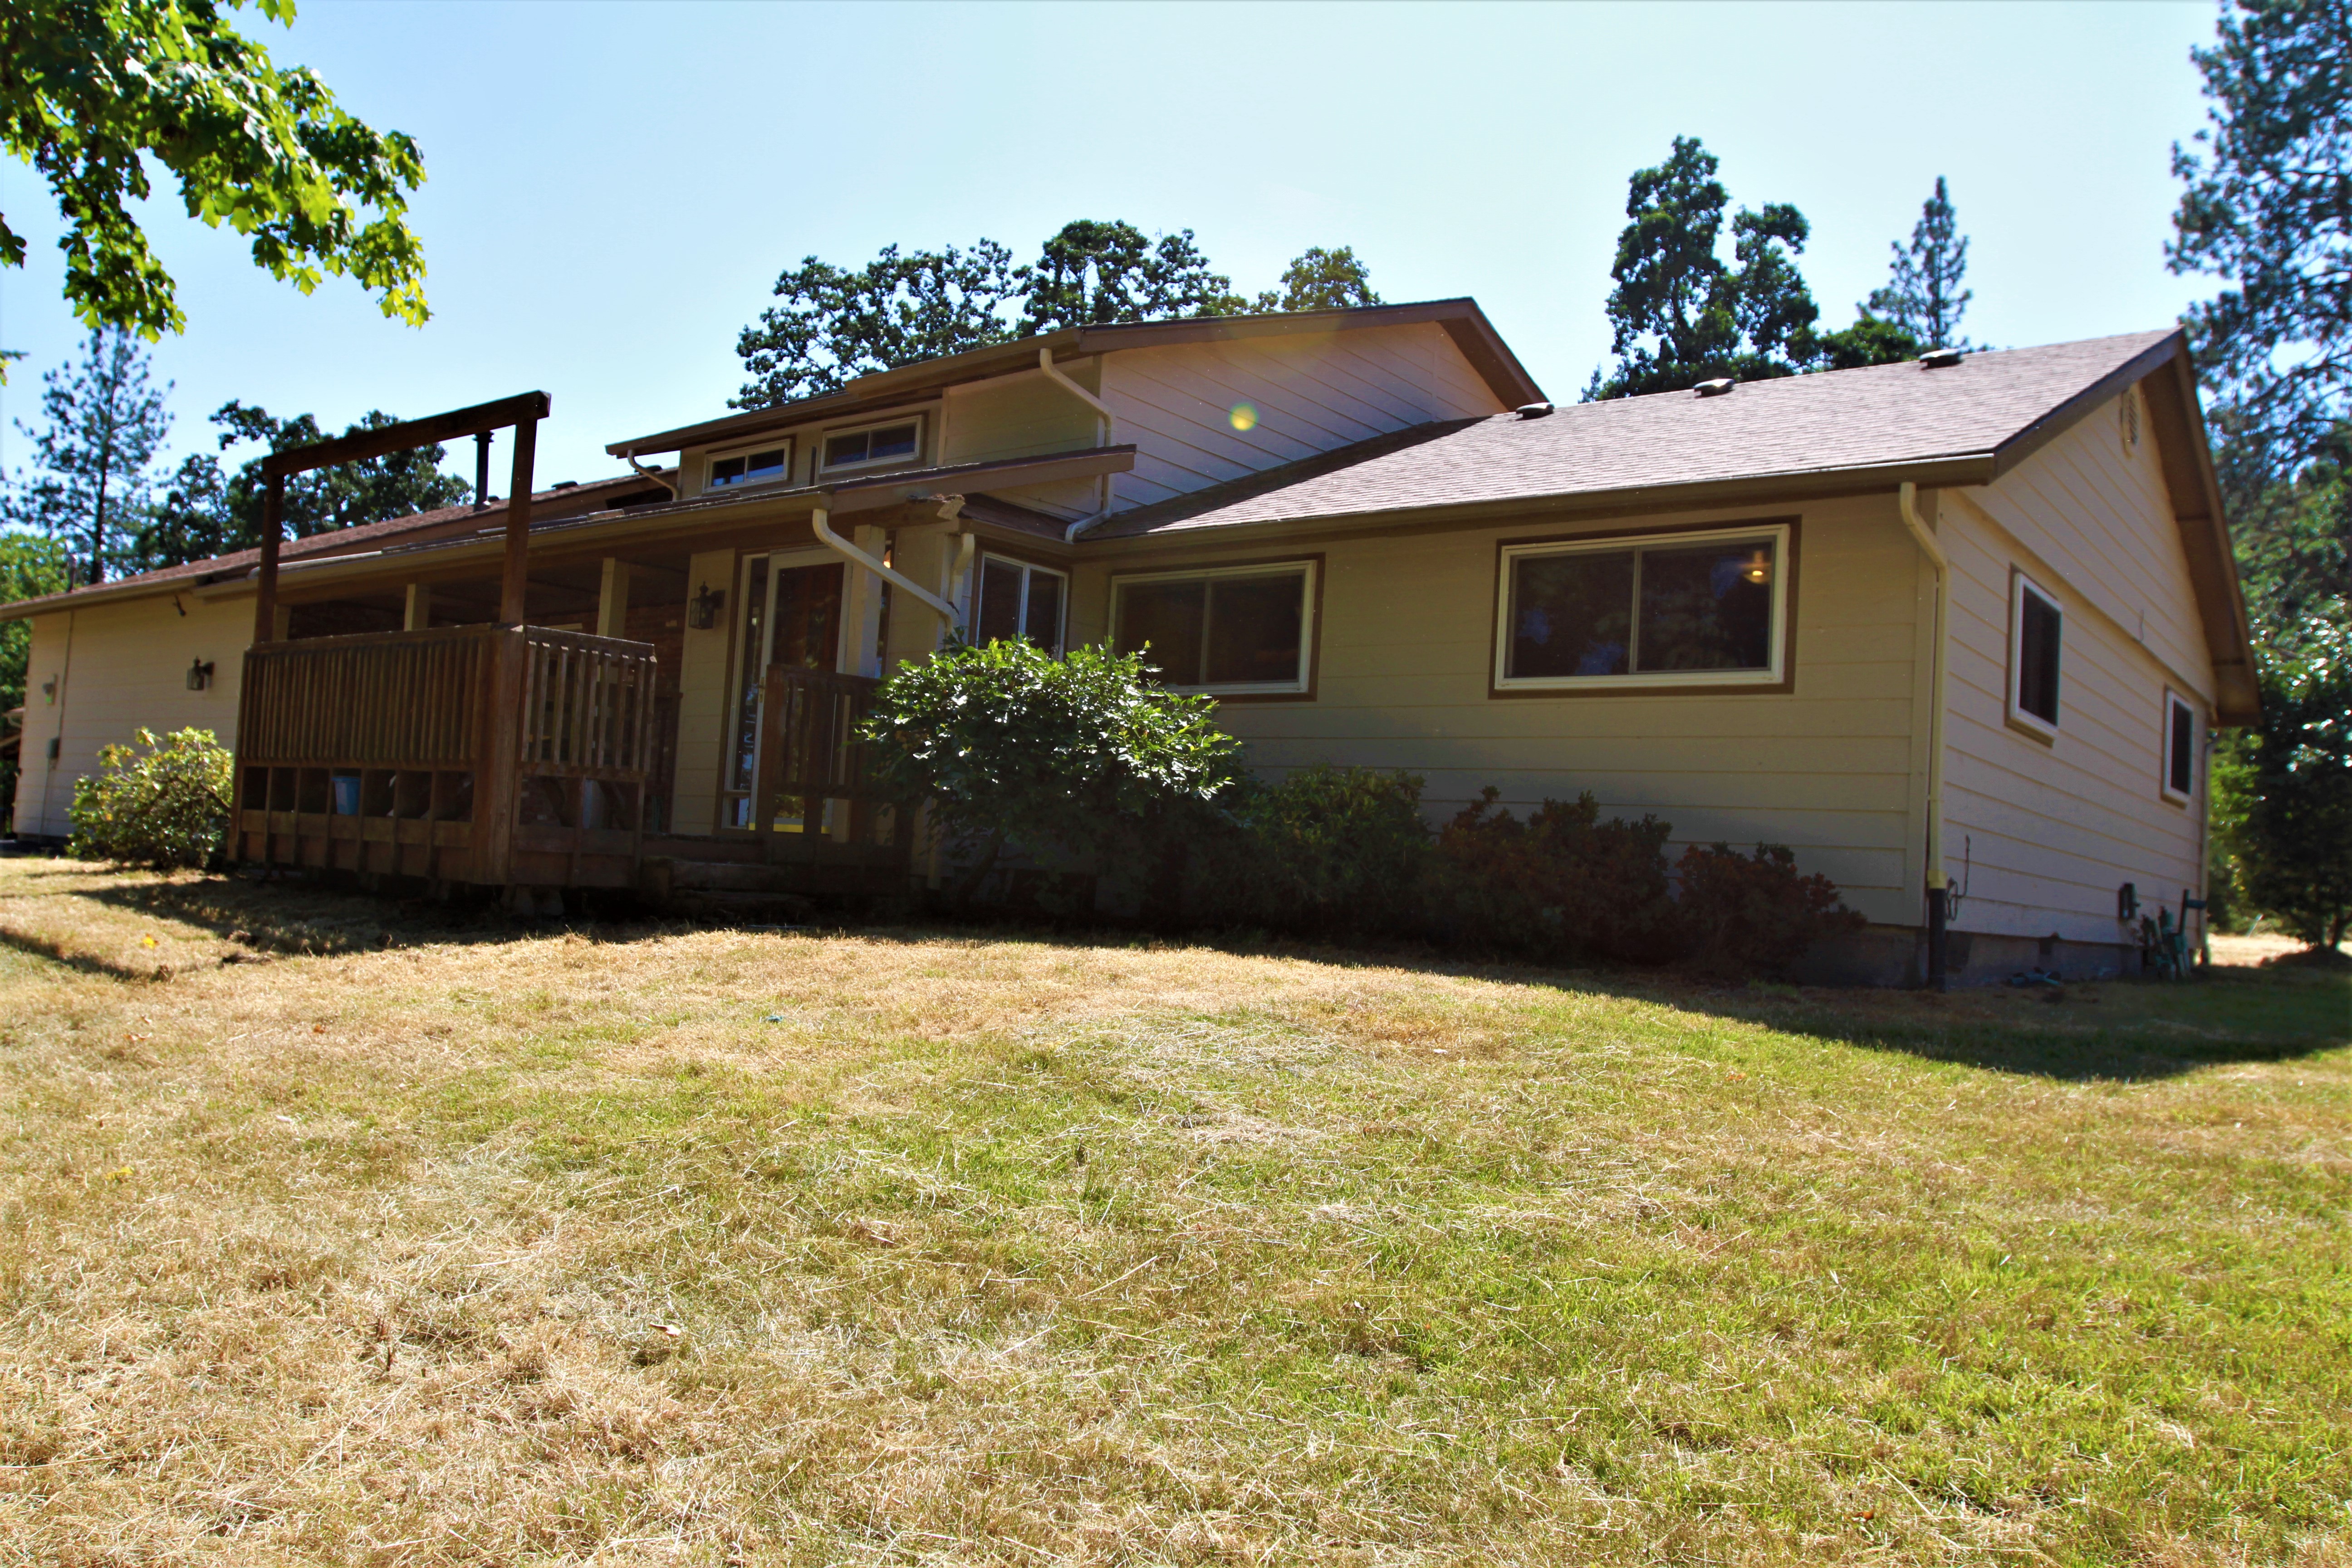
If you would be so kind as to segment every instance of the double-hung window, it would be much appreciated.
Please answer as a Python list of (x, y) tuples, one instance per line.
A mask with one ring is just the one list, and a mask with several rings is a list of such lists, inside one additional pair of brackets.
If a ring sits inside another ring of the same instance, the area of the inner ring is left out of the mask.
[(1066, 577), (1058, 571), (996, 555), (983, 555), (978, 574), (978, 600), (972, 617), (973, 641), (980, 645), (1024, 637), (1047, 653), (1060, 653)]
[(1719, 531), (1505, 545), (1501, 551), (1500, 614), (1494, 649), (1496, 690), (1563, 691), (1651, 688), (1776, 686), (1786, 679), (1789, 559), (1793, 529), (1783, 523)]
[(1190, 691), (1237, 695), (1305, 694), (1311, 689), (1311, 652), (1314, 632), (1316, 562), (1119, 576), (1113, 582), (1111, 644), (1117, 653), (1139, 653), (1166, 686)]
[(783, 481), (790, 476), (792, 446), (788, 440), (751, 450), (710, 458), (706, 488), (712, 491)]
[(2012, 573), (2010, 635), (2009, 718), (2019, 729), (2043, 739), (2054, 739), (2059, 732), (2063, 613), (2055, 597), (2019, 571)]
[(859, 428), (829, 433), (823, 439), (822, 469), (831, 472), (911, 460), (919, 455), (922, 424), (918, 417)]
[(2179, 695), (2168, 689), (2165, 693), (2164, 745), (2162, 765), (2162, 793), (2166, 798), (2185, 805), (2195, 793), (2198, 721), (2194, 708)]

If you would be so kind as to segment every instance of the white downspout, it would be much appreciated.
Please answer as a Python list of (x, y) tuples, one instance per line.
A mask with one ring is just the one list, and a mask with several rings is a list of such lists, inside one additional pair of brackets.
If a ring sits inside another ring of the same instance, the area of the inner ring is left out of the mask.
[(1903, 521), (1936, 572), (1937, 589), (1931, 665), (1934, 710), (1930, 721), (1927, 807), (1926, 886), (1931, 890), (1945, 888), (1943, 806), (1948, 664), (1949, 562), (1941, 545), (1916, 510), (1916, 486), (1906, 480), (1898, 487), (1898, 507)]
[(678, 500), (680, 492), (678, 485), (662, 477), (658, 472), (647, 468), (637, 461), (633, 449), (623, 453), (625, 460), (633, 470), (650, 482), (662, 487), (669, 493), (672, 500)]
[[(1086, 403), (1095, 411), (1101, 422), (1101, 430), (1097, 446), (1112, 445), (1114, 416), (1109, 407), (1095, 395), (1087, 391), (1055, 365), (1051, 347), (1040, 347), (1038, 354), (1040, 371), (1047, 377)], [(1095, 513), (1073, 521), (1065, 531), (1065, 542), (1073, 542), (1077, 535), (1108, 517), (1112, 510), (1112, 477), (1107, 473), (1103, 478), (1102, 505)]]
[[(959, 620), (956, 607), (833, 532), (829, 527), (829, 510), (821, 506), (812, 512), (812, 528), (817, 542), (847, 560), (864, 567), (934, 610), (952, 626)], [(972, 535), (967, 534), (959, 553), (968, 559)]]

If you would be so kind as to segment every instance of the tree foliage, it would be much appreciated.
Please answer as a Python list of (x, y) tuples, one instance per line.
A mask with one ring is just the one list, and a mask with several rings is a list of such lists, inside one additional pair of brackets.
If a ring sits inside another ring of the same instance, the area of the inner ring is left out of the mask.
[(109, 559), (134, 555), (138, 531), (144, 520), (154, 458), (171, 426), (163, 403), (169, 385), (158, 390), (150, 380), (148, 355), (130, 331), (107, 327), (89, 332), (79, 361), (46, 374), (42, 399), (45, 427), (37, 432), (18, 422), (18, 428), (32, 440), (39, 467), (34, 478), (11, 481), (5, 501), (7, 521), (15, 527), (37, 530), (83, 551), (83, 574), (90, 583), (104, 579)]
[(984, 237), (966, 251), (955, 247), (904, 254), (893, 244), (861, 269), (837, 268), (811, 256), (779, 278), (773, 291), (779, 301), (739, 334), (737, 350), (751, 377), (730, 402), (730, 407), (767, 406), (837, 390), (856, 376), (987, 346), (1013, 336), (1005, 312), (1022, 298), (1008, 248)]
[(2263, 713), (2258, 728), (2229, 737), (2215, 769), (2216, 828), (2233, 868), (2236, 889), (2251, 905), (2276, 916), (2292, 934), (2317, 948), (2337, 946), (2352, 924), (2352, 637), (2328, 627), (2292, 659), (2260, 649)]
[[(425, 177), (415, 143), (401, 132), (378, 133), (344, 111), (314, 72), (274, 66), (265, 49), (231, 28), (225, 12), (241, 0), (12, 0), (0, 9), (0, 148), (31, 165), (47, 183), (67, 223), (65, 296), (90, 328), (125, 328), (151, 340), (185, 324), (172, 279), (150, 248), (133, 206), (151, 195), (151, 165), (176, 178), (184, 208), (195, 220), (248, 237), (254, 263), (308, 294), (327, 273), (350, 276), (376, 295), (386, 316), (415, 324), (426, 320), (422, 246), (405, 224), (406, 197)], [(22, 267), (26, 243), (0, 219), (0, 266)], [(289, 26), (296, 12), (291, 0), (257, 0), (265, 18)]]
[(1372, 306), (1384, 302), (1370, 283), (1369, 272), (1349, 246), (1328, 249), (1316, 246), (1297, 258), (1286, 268), (1276, 289), (1260, 292), (1253, 305), (1259, 313), (1293, 312)]
[(1677, 136), (1665, 163), (1635, 172), (1629, 183), (1626, 227), (1621, 232), (1606, 309), (1618, 367), (1604, 380), (1597, 372), (1587, 396), (1606, 398), (1681, 390), (1710, 379), (1752, 380), (1796, 374), (1814, 355), (1817, 308), (1794, 262), (1809, 237), (1809, 225), (1795, 206), (1777, 203), (1732, 215), (1733, 264), (1719, 255), (1729, 196), (1717, 174), (1720, 162), (1696, 138)]
[(730, 406), (763, 407), (835, 391), (858, 376), (1059, 329), (1258, 310), (1317, 310), (1380, 303), (1366, 269), (1349, 247), (1312, 248), (1292, 261), (1278, 289), (1260, 294), (1253, 308), (1209, 262), (1189, 229), (1155, 237), (1123, 221), (1080, 220), (1068, 223), (1044, 243), (1035, 262), (1014, 266), (1008, 247), (983, 237), (967, 248), (905, 251), (892, 244), (862, 268), (839, 268), (812, 256), (778, 277), (773, 303), (739, 334), (737, 351), (750, 374)]
[(961, 889), (969, 897), (1009, 845), (1040, 857), (1063, 857), (1103, 869), (1155, 858), (1183, 812), (1202, 808), (1233, 781), (1235, 742), (1215, 728), (1211, 700), (1167, 692), (1150, 680), (1140, 657), (1087, 647), (1056, 658), (1019, 638), (955, 648), (898, 668), (879, 689), (868, 733), (878, 744), (880, 775), (912, 798), (929, 798), (942, 830), (975, 853)]
[(1959, 335), (1959, 322), (1974, 295), (1964, 285), (1969, 239), (1958, 232), (1955, 208), (1950, 201), (1945, 177), (1938, 175), (1908, 244), (1893, 243), (1889, 283), (1872, 293), (1861, 309), (1865, 321), (1873, 318), (1903, 331), (1922, 345), (1966, 349), (1971, 346)]
[(77, 780), (69, 810), (72, 834), (67, 852), (74, 858), (163, 868), (201, 867), (220, 847), (227, 824), (234, 759), (209, 731), (187, 728), (161, 738), (144, 727), (135, 730), (133, 745), (110, 744), (100, 751), (100, 773)]
[[(284, 524), (290, 536), (299, 538), (457, 504), (472, 494), (467, 481), (439, 470), (446, 448), (436, 444), (290, 476), (285, 487)], [(257, 545), (266, 489), (259, 456), (227, 472), (214, 451), (188, 455), (148, 510), (139, 538), (138, 564), (147, 571)], [(319, 442), (327, 434), (311, 414), (278, 420), (258, 406), (233, 399), (210, 417), (220, 429), (219, 450), (256, 442), (273, 452)], [(342, 433), (350, 435), (398, 424), (398, 416), (373, 410)]]
[[(0, 531), (0, 604), (59, 593), (67, 587), (67, 558), (64, 547), (58, 541), (37, 533)], [(22, 706), (26, 700), (30, 635), (29, 622), (0, 622), (0, 713)]]
[(2202, 369), (2231, 420), (2233, 438), (2252, 447), (2252, 467), (2271, 479), (2293, 474), (2352, 413), (2352, 22), (2343, 0), (2244, 1), (2222, 13), (2214, 47), (2196, 51), (2210, 121), (2188, 147), (2173, 147), (2173, 172), (2186, 183), (2167, 256), (2173, 271), (2215, 276), (2225, 287), (2187, 314)]

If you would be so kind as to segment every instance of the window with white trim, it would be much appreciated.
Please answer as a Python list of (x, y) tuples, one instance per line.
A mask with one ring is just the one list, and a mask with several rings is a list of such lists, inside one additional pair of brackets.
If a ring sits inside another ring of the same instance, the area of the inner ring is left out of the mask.
[(1180, 690), (1232, 695), (1303, 693), (1309, 689), (1316, 563), (1303, 563), (1125, 575), (1113, 581), (1111, 645), (1117, 653), (1139, 653), (1165, 684)]
[(2010, 636), (2009, 716), (2016, 723), (2035, 733), (2054, 738), (2060, 726), (2063, 613), (2055, 597), (2019, 571), (2013, 574)]
[(725, 456), (714, 456), (709, 461), (706, 482), (707, 490), (720, 490), (782, 481), (790, 478), (792, 447), (789, 439), (778, 443)]
[(918, 417), (858, 428), (826, 433), (822, 449), (822, 470), (829, 472), (913, 460), (920, 450), (921, 421)]
[(2185, 805), (2195, 792), (2198, 721), (2194, 708), (2179, 694), (2166, 690), (2162, 792), (2167, 798)]
[(1784, 680), (1790, 527), (1780, 526), (1508, 545), (1502, 549), (1494, 678), (1497, 689), (1570, 690), (1693, 685), (1772, 686)]
[(1024, 637), (1047, 653), (1060, 653), (1064, 610), (1066, 601), (1066, 575), (1059, 571), (1002, 556), (983, 554), (976, 576), (977, 599), (972, 616), (972, 641), (981, 645)]

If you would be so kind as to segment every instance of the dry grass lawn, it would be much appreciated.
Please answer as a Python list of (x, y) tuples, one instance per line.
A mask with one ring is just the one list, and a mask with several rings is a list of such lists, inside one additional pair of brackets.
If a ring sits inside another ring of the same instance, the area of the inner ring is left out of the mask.
[(512, 928), (292, 887), (115, 875), (58, 860), (0, 859), (0, 1561), (50, 1563), (2285, 1563), (2352, 1564), (2352, 987), (2318, 970), (2247, 969), (2203, 984), (1957, 996), (1707, 990), (1660, 978), (1485, 970), (1401, 955), (1244, 951), (914, 930), (769, 933), (662, 927)]

